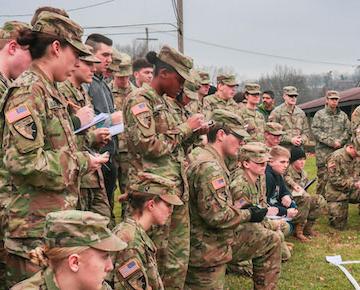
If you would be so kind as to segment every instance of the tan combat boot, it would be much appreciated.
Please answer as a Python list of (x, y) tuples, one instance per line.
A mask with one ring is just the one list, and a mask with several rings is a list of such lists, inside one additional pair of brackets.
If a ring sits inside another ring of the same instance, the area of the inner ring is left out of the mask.
[(296, 224), (295, 227), (295, 232), (294, 236), (299, 240), (301, 241), (299, 242), (309, 242), (309, 240), (306, 236), (305, 237), (303, 232), (304, 226), (303, 224)]
[(307, 222), (304, 228), (304, 234), (311, 237), (315, 237), (319, 236), (319, 232), (315, 231), (313, 228), (314, 224), (315, 226), (315, 221), (307, 221)]

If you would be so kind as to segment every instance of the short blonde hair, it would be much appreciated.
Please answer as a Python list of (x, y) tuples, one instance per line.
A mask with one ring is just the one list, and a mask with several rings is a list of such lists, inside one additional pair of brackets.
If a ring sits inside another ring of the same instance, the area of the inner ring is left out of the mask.
[(290, 159), (290, 153), (288, 149), (282, 146), (277, 145), (277, 146), (272, 147), (269, 153), (271, 157), (271, 159), (275, 159), (281, 157), (286, 157)]

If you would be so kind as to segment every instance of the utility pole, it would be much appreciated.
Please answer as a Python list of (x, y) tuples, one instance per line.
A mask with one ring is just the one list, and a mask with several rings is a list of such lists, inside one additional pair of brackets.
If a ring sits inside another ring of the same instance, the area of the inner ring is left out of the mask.
[(149, 34), (148, 27), (146, 27), (145, 30), (145, 38), (136, 38), (136, 40), (141, 40), (145, 41), (145, 46), (147, 53), (149, 50), (149, 41), (154, 41), (159, 39), (155, 38), (149, 38)]
[(183, 0), (177, 0), (177, 17), (178, 35), (178, 48), (181, 53), (185, 52), (184, 51), (184, 38), (183, 31), (184, 33), (183, 26)]

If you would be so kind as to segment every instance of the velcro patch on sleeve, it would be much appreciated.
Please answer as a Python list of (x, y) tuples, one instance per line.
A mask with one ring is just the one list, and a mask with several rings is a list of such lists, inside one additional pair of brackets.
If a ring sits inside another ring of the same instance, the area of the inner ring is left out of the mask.
[(135, 116), (144, 112), (148, 112), (149, 110), (149, 108), (148, 108), (146, 103), (142, 102), (144, 103), (140, 103), (131, 107), (131, 112), (132, 110), (133, 115), (135, 115)]
[(24, 104), (22, 104), (18, 106), (5, 113), (6, 118), (9, 124), (11, 124), (20, 120), (30, 115), (31, 115), (31, 113), (27, 106)]
[(128, 261), (118, 269), (119, 272), (124, 279), (128, 278), (131, 275), (137, 271), (140, 270), (140, 266), (137, 260), (135, 259), (131, 259)]
[(212, 185), (213, 186), (215, 190), (217, 190), (221, 188), (225, 187), (226, 183), (225, 185), (225, 181), (223, 177), (218, 178), (216, 179), (211, 181)]

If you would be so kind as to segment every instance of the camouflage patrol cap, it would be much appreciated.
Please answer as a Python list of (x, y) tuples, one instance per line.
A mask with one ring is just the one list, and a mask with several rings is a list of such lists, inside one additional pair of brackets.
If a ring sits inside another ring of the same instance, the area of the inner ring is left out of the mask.
[(50, 248), (61, 247), (71, 247), (86, 246), (104, 251), (118, 251), (126, 248), (127, 244), (121, 240), (108, 229), (107, 226), (109, 219), (101, 215), (88, 211), (67, 210), (63, 211), (51, 212), (46, 217), (44, 236), (46, 245)]
[(269, 149), (266, 146), (266, 145), (260, 142), (249, 142), (241, 147), (240, 149), (239, 160), (242, 161), (246, 160), (250, 160), (256, 163), (261, 163), (269, 161), (270, 157), (269, 153)]
[(120, 71), (119, 66), (121, 62), (121, 54), (116, 48), (112, 48), (112, 61), (110, 65), (108, 66), (108, 70), (112, 71), (113, 72), (118, 72)]
[(283, 88), (283, 93), (290, 96), (297, 96), (299, 95), (297, 91), (297, 88), (293, 86), (287, 86)]
[(71, 45), (81, 53), (88, 55), (91, 53), (83, 43), (82, 44), (81, 38), (83, 35), (83, 30), (81, 26), (69, 18), (59, 14), (47, 11), (44, 11), (39, 14), (36, 22), (32, 28), (33, 31), (48, 34), (54, 36), (60, 37), (64, 39)]
[(101, 62), (98, 58), (94, 56), (93, 52), (93, 48), (90, 46), (85, 44), (85, 45), (91, 53), (90, 55), (83, 55), (79, 57), (79, 59), (86, 62), (97, 63), (101, 63)]
[(115, 72), (115, 76), (123, 77), (125, 76), (129, 76), (133, 74), (132, 61), (131, 56), (125, 53), (120, 53), (120, 64), (118, 65), (119, 71)]
[(175, 49), (167, 45), (164, 45), (161, 49), (158, 55), (158, 58), (162, 61), (172, 66), (185, 80), (192, 81), (192, 80), (190, 73), (191, 68), (192, 70), (193, 64), (193, 60), (189, 57), (184, 55)]
[(274, 122), (268, 122), (265, 124), (265, 128), (264, 131), (269, 133), (273, 135), (282, 135), (286, 133), (283, 131), (283, 127), (280, 123)]
[(221, 83), (230, 86), (238, 86), (238, 81), (237, 83), (235, 75), (231, 74), (221, 74), (217, 76), (217, 83)]
[(220, 124), (223, 128), (227, 129), (233, 134), (242, 139), (246, 138), (250, 136), (246, 130), (243, 127), (242, 121), (239, 116), (229, 111), (221, 109), (216, 109), (212, 112), (211, 119), (217, 123), (215, 124)]
[(198, 73), (200, 77), (201, 81), (201, 85), (205, 85), (210, 84), (210, 78), (209, 73), (208, 73), (204, 71), (199, 71)]
[(332, 99), (340, 99), (340, 95), (338, 91), (333, 90), (329, 90), (328, 92), (327, 90), (326, 96), (327, 98)]
[(6, 40), (15, 39), (19, 36), (20, 31), (28, 29), (31, 29), (30, 25), (26, 23), (18, 21), (8, 21), (4, 23), (3, 27), (0, 28), (0, 39)]
[(162, 176), (157, 175), (151, 173), (141, 172), (138, 173), (139, 181), (130, 185), (129, 187), (130, 195), (139, 196), (145, 196), (150, 194), (159, 196), (163, 200), (168, 203), (172, 205), (182, 205), (183, 203), (177, 195), (175, 191), (176, 184), (171, 180)]
[(261, 93), (260, 89), (260, 85), (255, 83), (246, 83), (245, 86), (245, 92), (249, 94), (259, 94)]
[(197, 100), (198, 98), (197, 92), (200, 87), (201, 83), (201, 81), (200, 76), (196, 70), (192, 69), (191, 69), (190, 73), (191, 75), (192, 81), (190, 81), (186, 80), (184, 84), (184, 91), (185, 93), (190, 99)]

